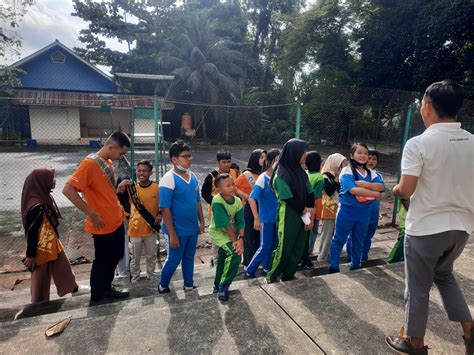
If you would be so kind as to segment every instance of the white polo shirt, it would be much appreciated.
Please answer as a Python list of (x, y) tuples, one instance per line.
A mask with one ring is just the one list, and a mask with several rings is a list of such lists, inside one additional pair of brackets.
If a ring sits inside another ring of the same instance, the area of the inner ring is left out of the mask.
[(402, 175), (418, 176), (418, 183), (415, 191), (411, 198), (405, 228), (407, 235), (418, 236), (430, 235), (452, 230), (461, 230), (471, 234), (474, 229), (474, 142), (473, 135), (460, 128), (461, 124), (457, 122), (433, 124), (420, 135), (409, 140), (405, 146), (402, 158)]

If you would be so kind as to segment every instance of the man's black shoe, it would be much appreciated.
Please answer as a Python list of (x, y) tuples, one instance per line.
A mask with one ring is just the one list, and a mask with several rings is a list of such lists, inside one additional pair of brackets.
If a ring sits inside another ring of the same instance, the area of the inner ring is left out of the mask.
[(100, 305), (107, 303), (107, 300), (105, 298), (102, 298), (98, 299), (94, 299), (96, 300), (90, 299), (89, 306), (90, 307), (92, 307)]
[(329, 274), (331, 274), (340, 272), (340, 269), (329, 268), (328, 271)]
[(112, 288), (109, 290), (104, 292), (104, 296), (108, 298), (121, 299), (128, 298), (129, 296), (129, 292), (127, 291), (121, 291), (114, 289), (116, 288)]
[(428, 355), (428, 347), (426, 346), (419, 348), (415, 349), (408, 338), (402, 338), (395, 336), (387, 336), (385, 339), (388, 346), (393, 350), (399, 353), (405, 354), (422, 355)]

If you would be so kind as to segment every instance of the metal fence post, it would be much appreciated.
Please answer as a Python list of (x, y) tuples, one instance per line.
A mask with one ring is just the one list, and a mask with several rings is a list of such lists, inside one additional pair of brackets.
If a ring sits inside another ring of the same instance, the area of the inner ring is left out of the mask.
[[(408, 139), (411, 126), (412, 116), (413, 111), (412, 104), (410, 104), (407, 109), (406, 118), (403, 133), (400, 151), (402, 154), (405, 145)], [(399, 199), (398, 196), (395, 196), (393, 211), (392, 218), (392, 225), (395, 225), (396, 221), (396, 218), (398, 210), (398, 203)], [(397, 184), (400, 180), (401, 176), (401, 167), (398, 172), (397, 179)]]
[(301, 120), (301, 109), (302, 103), (299, 103), (297, 100), (296, 105), (296, 125), (295, 134), (295, 138), (300, 138)]

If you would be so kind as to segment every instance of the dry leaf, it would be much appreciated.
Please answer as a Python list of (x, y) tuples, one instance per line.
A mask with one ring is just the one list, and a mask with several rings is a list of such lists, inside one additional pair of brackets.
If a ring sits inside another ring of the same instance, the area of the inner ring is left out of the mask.
[(72, 316), (62, 320), (49, 328), (47, 330), (45, 333), (46, 337), (50, 337), (62, 333), (64, 330), (69, 324), (72, 318)]

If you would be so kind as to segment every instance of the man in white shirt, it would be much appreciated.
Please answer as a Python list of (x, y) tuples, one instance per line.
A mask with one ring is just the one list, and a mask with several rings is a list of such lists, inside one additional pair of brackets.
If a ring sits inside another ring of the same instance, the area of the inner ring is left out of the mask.
[(472, 183), (474, 179), (474, 142), (473, 135), (462, 129), (456, 118), (462, 105), (464, 96), (462, 87), (453, 81), (447, 80), (432, 84), (426, 89), (420, 110), (426, 129), (424, 133), (409, 140), (404, 149), (402, 159), (402, 176), (400, 182), (393, 189), (394, 194), (403, 197), (411, 197), (406, 223), (405, 254), (405, 324), (399, 336), (388, 336), (385, 341), (392, 349), (400, 353), (419, 354), (427, 354), (427, 347), (424, 342), (428, 312), (430, 287), (435, 283), (441, 295), (445, 309), (451, 321), (461, 322), (467, 354), (474, 354), (474, 323), (463, 295), (452, 272), (455, 260), (460, 256), (470, 235), (474, 228), (474, 189)]

